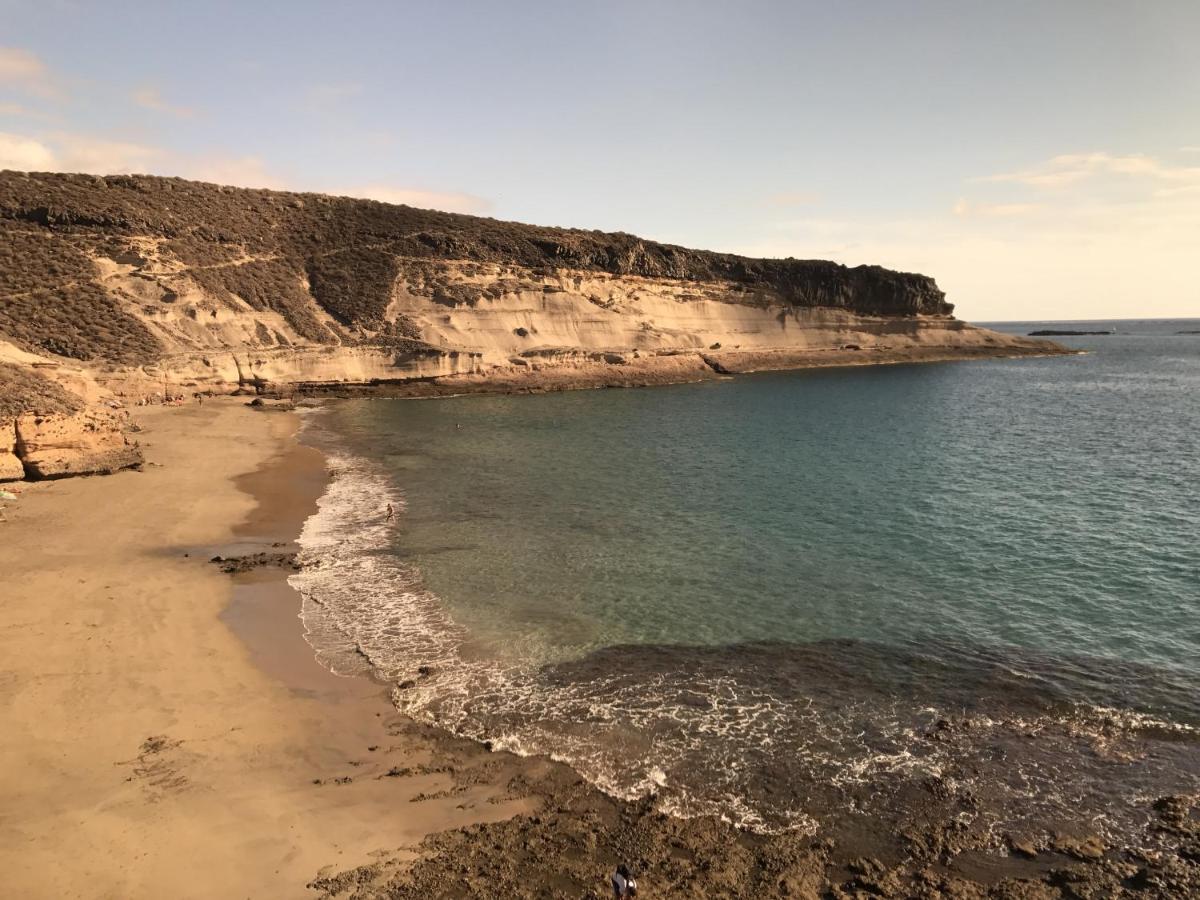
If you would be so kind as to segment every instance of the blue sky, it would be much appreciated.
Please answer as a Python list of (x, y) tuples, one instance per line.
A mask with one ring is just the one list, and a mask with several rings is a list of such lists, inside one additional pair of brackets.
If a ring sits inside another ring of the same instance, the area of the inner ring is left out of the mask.
[(235, 184), (346, 193), (540, 223), (626, 231), (691, 246), (763, 255), (831, 258), (850, 264), (871, 262), (934, 275), (966, 319), (1200, 315), (1200, 2), (963, 2), (319, 3), (0, 2), (0, 168), (174, 174)]

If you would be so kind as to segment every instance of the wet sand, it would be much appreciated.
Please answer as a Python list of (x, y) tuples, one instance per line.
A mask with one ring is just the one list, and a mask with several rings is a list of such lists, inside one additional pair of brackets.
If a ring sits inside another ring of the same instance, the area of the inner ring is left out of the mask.
[(320, 454), (295, 442), (298, 415), (254, 410), (231, 398), (197, 407), (137, 410), (149, 465), (141, 472), (26, 486), (1, 527), (0, 568), (6, 579), (0, 626), (0, 865), (7, 895), (26, 897), (601, 897), (617, 860), (637, 868), (645, 897), (805, 897), (1015, 897), (1110, 896), (1121, 889), (1146, 896), (1183, 897), (1200, 890), (1200, 838), (1192, 798), (1163, 798), (1150, 827), (1170, 833), (1174, 849), (1153, 858), (1088, 843), (1086, 836), (1031, 840), (1007, 857), (973, 853), (953, 796), (913, 797), (911, 823), (900, 837), (849, 817), (817, 835), (750, 836), (712, 819), (676, 820), (655, 812), (652, 801), (624, 803), (599, 794), (568, 768), (541, 758), (520, 759), (407, 721), (393, 712), (385, 686), (365, 678), (341, 679), (320, 668), (304, 640), (286, 563), (225, 574), (211, 556), (286, 555), (327, 478)]

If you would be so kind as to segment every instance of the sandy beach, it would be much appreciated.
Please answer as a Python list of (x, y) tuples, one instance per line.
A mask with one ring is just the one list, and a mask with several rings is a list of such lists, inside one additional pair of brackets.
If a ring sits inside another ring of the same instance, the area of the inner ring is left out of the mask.
[[(712, 818), (676, 819), (657, 811), (653, 796), (631, 803), (604, 795), (566, 766), (541, 757), (520, 758), (415, 723), (397, 714), (382, 683), (331, 675), (316, 662), (298, 621), (299, 598), (287, 582), (295, 538), (327, 482), (324, 458), (295, 439), (302, 414), (249, 408), (241, 398), (225, 398), (200, 405), (135, 409), (147, 465), (111, 476), (23, 484), (0, 525), (4, 599), (0, 614), (0, 859), (7, 897), (138, 898), (316, 897), (325, 900), (497, 897), (604, 897), (614, 863), (626, 860), (642, 877), (645, 896), (668, 897), (1056, 897), (1067, 883), (1094, 897), (1138, 880), (1154, 896), (1185, 896), (1196, 884), (1187, 853), (1150, 855), (1106, 847), (1091, 836), (1058, 835), (1001, 857), (977, 851), (978, 838), (961, 828), (953, 795), (933, 786), (911, 797), (903, 829), (851, 812), (827, 820), (819, 833), (748, 834)], [(1184, 845), (1197, 834), (1189, 796), (1156, 800), (1148, 831)], [(967, 720), (939, 724), (938, 740), (970, 727)], [(245, 564), (260, 553), (268, 565)]]
[[(296, 617), (298, 605), (281, 568), (263, 569), (231, 577), (207, 561), (216, 553), (254, 552), (294, 538), (325, 482), (321, 455), (292, 441), (299, 416), (255, 411), (234, 400), (182, 408), (137, 410), (148, 465), (113, 476), (23, 485), (19, 501), (7, 505), (0, 556), (5, 585), (0, 614), (0, 717), (0, 861), (9, 897), (299, 897), (322, 868), (346, 869), (417, 842), (428, 832), (513, 815), (529, 805), (521, 799), (492, 802), (494, 784), (416, 803), (411, 798), (445, 791), (446, 773), (423, 774), (421, 740), (396, 734), (383, 686), (328, 674), (314, 662)], [(397, 766), (419, 771), (406, 777), (379, 777)]]

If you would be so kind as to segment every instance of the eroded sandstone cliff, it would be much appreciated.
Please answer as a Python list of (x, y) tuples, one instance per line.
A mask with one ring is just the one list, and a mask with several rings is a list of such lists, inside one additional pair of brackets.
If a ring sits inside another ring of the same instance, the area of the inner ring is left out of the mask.
[[(525, 390), (692, 380), (757, 369), (1055, 352), (1051, 343), (991, 333), (959, 322), (932, 278), (869, 266), (850, 268), (826, 261), (752, 259), (655, 243), (628, 235), (532, 226), (346, 198), (231, 188), (146, 175), (103, 177), (0, 172), (0, 361), (38, 372), (88, 401), (115, 395), (129, 401), (241, 387), (287, 391), (335, 385), (389, 385), (418, 393), (487, 389)], [(34, 395), (11, 414), (52, 412)]]

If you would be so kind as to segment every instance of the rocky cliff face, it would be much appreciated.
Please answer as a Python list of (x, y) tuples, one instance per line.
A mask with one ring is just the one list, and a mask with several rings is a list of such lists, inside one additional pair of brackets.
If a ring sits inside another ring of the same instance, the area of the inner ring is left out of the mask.
[[(52, 364), (37, 362), (24, 366), (0, 362), (0, 482), (24, 479), (45, 479), (92, 473), (105, 473), (141, 464), (143, 460), (139, 447), (125, 435), (127, 421), (116, 402), (88, 404), (85, 397), (97, 395), (97, 390), (90, 391), (85, 375), (62, 371)], [(77, 389), (72, 391), (50, 376), (41, 373), (48, 368)]]
[[(685, 380), (756, 368), (1043, 352), (1054, 346), (977, 330), (951, 318), (952, 307), (930, 277), (865, 266), (849, 268), (825, 261), (754, 259), (660, 244), (627, 235), (531, 226), (346, 198), (240, 189), (148, 176), (101, 177), (0, 172), (0, 361), (40, 374), (88, 399), (113, 394), (131, 400), (248, 386), (259, 390), (379, 382), (453, 390), (497, 386), (526, 389)], [(36, 397), (16, 412), (50, 412)]]

